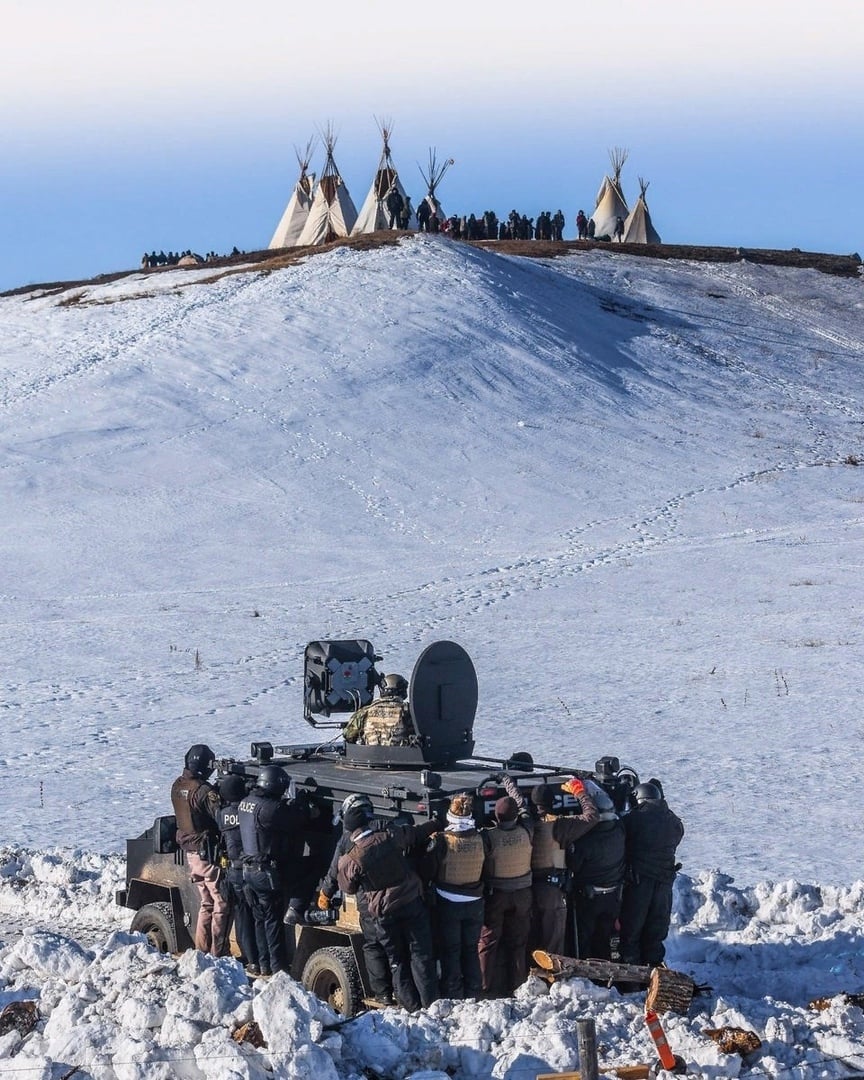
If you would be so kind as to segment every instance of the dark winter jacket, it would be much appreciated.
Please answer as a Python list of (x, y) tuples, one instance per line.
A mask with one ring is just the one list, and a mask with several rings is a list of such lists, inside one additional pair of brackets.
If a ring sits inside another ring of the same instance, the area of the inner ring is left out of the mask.
[(217, 835), (217, 827), (216, 818), (220, 805), (219, 795), (215, 788), (185, 768), (182, 775), (175, 780), (171, 790), (171, 798), (177, 825), (176, 841), (184, 852), (200, 853), (204, 850), (209, 840), (214, 840)]
[[(350, 831), (343, 829), (332, 856), (330, 864), (326, 873), (320, 882), (319, 889), (326, 896), (331, 899), (339, 889), (338, 876), (338, 865), (340, 860), (350, 849), (353, 843)], [(384, 819), (376, 818), (366, 827), (374, 829), (385, 829), (387, 824)]]
[(370, 916), (376, 920), (394, 914), (423, 895), (423, 889), (420, 877), (410, 864), (405, 852), (440, 828), (440, 823), (433, 821), (420, 826), (390, 824), (385, 830), (368, 826), (354, 831), (351, 836), (351, 848), (339, 859), (337, 877), (340, 890), (349, 895), (362, 890), (365, 894)]
[(574, 886), (591, 885), (600, 888), (606, 888), (623, 883), (625, 868), (625, 828), (619, 818), (612, 820), (601, 820), (587, 833), (568, 847), (567, 865), (571, 872)]
[(653, 800), (642, 803), (629, 812), (623, 819), (626, 833), (626, 858), (630, 873), (634, 880), (649, 878), (660, 881), (671, 882), (675, 876), (675, 852), (684, 835), (684, 827), (680, 819), (668, 807), (665, 800)]

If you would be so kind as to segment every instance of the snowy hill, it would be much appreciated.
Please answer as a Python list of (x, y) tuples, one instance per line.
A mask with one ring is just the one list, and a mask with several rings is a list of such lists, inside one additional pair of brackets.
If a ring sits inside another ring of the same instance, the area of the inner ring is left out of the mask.
[[(480, 671), (478, 749), (506, 754), (519, 747), (585, 767), (606, 752), (664, 780), (688, 822), (686, 864), (730, 868), (747, 880), (806, 871), (820, 880), (850, 881), (858, 868), (854, 844), (824, 845), (820, 828), (857, 829), (856, 770), (847, 768), (858, 743), (863, 472), (845, 462), (864, 459), (859, 375), (864, 345), (861, 284), (807, 271), (665, 262), (590, 254), (538, 263), (420, 238), (377, 251), (336, 250), (275, 274), (241, 273), (197, 285), (207, 272), (137, 275), (112, 284), (0, 301), (4, 461), (2, 628), (7, 738), (1, 773), (23, 796), (7, 818), (8, 839), (41, 846), (68, 841), (114, 851), (160, 808), (187, 743), (204, 736), (223, 753), (242, 753), (253, 737), (306, 738), (300, 691), (302, 648), (317, 636), (370, 636), (390, 667), (406, 669), (430, 640), (451, 636), (467, 647)], [(717, 829), (732, 809), (786, 844), (742, 841), (741, 827)], [(109, 835), (94, 808), (104, 804), (104, 775), (117, 824)], [(65, 766), (62, 792), (44, 780), (44, 756)], [(788, 803), (813, 796), (816, 807), (789, 820)]]
[[(244, 754), (253, 739), (308, 740), (301, 704), (302, 647), (316, 637), (369, 637), (392, 670), (409, 671), (423, 646), (440, 637), (458, 640), (473, 657), (480, 677), (477, 750), (588, 766), (605, 753), (664, 781), (670, 803), (687, 825), (680, 903), (698, 932), (739, 932), (745, 943), (782, 910), (794, 933), (822, 934), (789, 910), (810, 910), (810, 886), (771, 887), (772, 880), (820, 883), (848, 949), (858, 938), (861, 710), (864, 405), (860, 397), (864, 312), (860, 281), (777, 267), (664, 261), (595, 252), (536, 262), (419, 236), (380, 251), (338, 249), (277, 272), (140, 274), (109, 283), (0, 298), (4, 523), (1, 528), (0, 641), (5, 664), (0, 779), (6, 792), (7, 877), (39, 892), (46, 851), (80, 847), (115, 876), (123, 843), (162, 811), (186, 746), (204, 738), (221, 754)], [(684, 936), (675, 947), (694, 964), (719, 960)], [(718, 869), (754, 891), (741, 900)], [(73, 880), (82, 879), (78, 855), (63, 855)], [(0, 908), (21, 914), (6, 892)]]

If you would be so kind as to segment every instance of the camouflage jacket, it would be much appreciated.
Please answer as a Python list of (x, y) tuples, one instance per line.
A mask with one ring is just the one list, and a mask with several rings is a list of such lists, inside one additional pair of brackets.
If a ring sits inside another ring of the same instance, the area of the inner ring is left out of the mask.
[(406, 703), (401, 698), (389, 696), (380, 698), (354, 712), (342, 734), (346, 742), (359, 742), (366, 745), (410, 745), (413, 732)]

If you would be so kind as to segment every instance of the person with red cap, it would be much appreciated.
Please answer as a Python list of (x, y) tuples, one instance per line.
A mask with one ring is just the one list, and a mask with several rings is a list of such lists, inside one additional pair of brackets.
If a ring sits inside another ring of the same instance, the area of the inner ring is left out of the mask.
[(484, 994), (509, 996), (528, 976), (527, 943), (531, 925), (532, 891), (531, 853), (534, 822), (512, 778), (505, 775), (500, 779), (506, 791), (513, 793), (496, 800), (494, 811), (496, 825), (485, 830), (489, 841), (484, 918), (478, 948)]

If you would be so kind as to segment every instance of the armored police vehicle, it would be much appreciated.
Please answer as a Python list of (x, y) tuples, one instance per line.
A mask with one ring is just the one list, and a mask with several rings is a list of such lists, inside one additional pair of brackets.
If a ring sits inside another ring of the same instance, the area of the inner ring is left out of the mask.
[[(434, 817), (444, 820), (452, 794), (472, 792), (477, 825), (491, 824), (495, 801), (504, 794), (501, 777), (506, 771), (526, 792), (539, 783), (557, 785), (575, 775), (597, 781), (622, 810), (639, 776), (612, 756), (600, 759), (593, 770), (535, 763), (530, 753), (521, 751), (504, 760), (474, 754), (473, 726), (478, 702), (478, 683), (474, 665), (464, 648), (452, 641), (437, 641), (422, 652), (410, 676), (408, 696), (409, 745), (367, 745), (340, 739), (349, 714), (372, 701), (382, 682), (381, 659), (368, 640), (318, 640), (306, 646), (304, 660), (304, 717), (316, 731), (333, 730), (331, 737), (300, 745), (253, 742), (249, 758), (219, 760), (216, 779), (230, 773), (245, 777), (251, 789), (262, 766), (282, 765), (292, 778), (291, 796), (306, 803), (309, 823), (305, 848), (308, 911), (294, 928), (292, 975), (347, 1017), (361, 1010), (369, 994), (355, 899), (347, 896), (337, 910), (318, 912), (313, 904), (317, 883), (326, 871), (341, 832), (339, 809), (349, 794), (364, 794), (370, 798), (377, 816), (417, 822)], [(174, 816), (160, 816), (138, 837), (127, 841), (127, 885), (116, 897), (118, 903), (135, 911), (130, 928), (144, 932), (161, 951), (174, 952), (191, 948), (199, 895), (190, 880), (183, 853), (176, 844)], [(564, 812), (579, 812), (576, 800), (562, 791), (559, 808)]]

